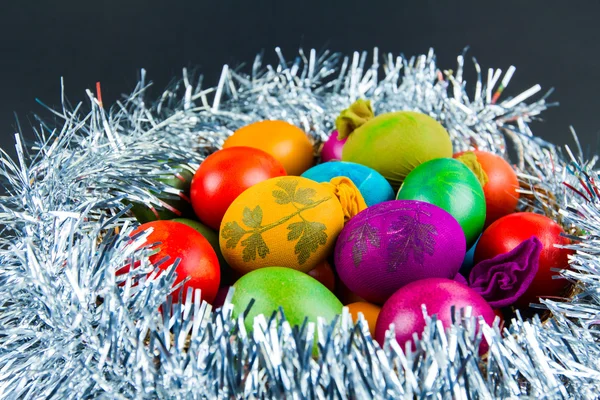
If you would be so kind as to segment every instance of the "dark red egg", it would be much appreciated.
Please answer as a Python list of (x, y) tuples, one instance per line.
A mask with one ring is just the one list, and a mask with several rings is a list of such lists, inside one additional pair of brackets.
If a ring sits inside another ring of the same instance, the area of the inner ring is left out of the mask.
[(512, 250), (525, 240), (535, 235), (543, 245), (539, 260), (538, 271), (532, 284), (516, 303), (516, 307), (526, 307), (530, 303), (538, 302), (538, 297), (553, 296), (560, 296), (568, 282), (563, 279), (551, 279), (558, 273), (551, 270), (553, 268), (564, 269), (568, 267), (568, 257), (572, 251), (555, 247), (555, 245), (567, 245), (571, 242), (567, 238), (560, 235), (565, 233), (561, 226), (546, 216), (528, 212), (509, 214), (497, 220), (484, 231), (476, 247), (474, 259), (475, 263), (492, 258), (500, 254), (506, 253)]
[(223, 217), (229, 206), (243, 191), (256, 184), (270, 178), (287, 175), (283, 165), (271, 155), (259, 149), (248, 147), (232, 147), (215, 152), (204, 160), (196, 172), (192, 181), (190, 195), (193, 208), (198, 218), (205, 224), (218, 232)]
[(325, 260), (315, 267), (315, 268), (308, 272), (308, 274), (317, 280), (331, 291), (334, 292), (336, 286), (335, 284), (336, 278), (332, 268), (330, 264)]

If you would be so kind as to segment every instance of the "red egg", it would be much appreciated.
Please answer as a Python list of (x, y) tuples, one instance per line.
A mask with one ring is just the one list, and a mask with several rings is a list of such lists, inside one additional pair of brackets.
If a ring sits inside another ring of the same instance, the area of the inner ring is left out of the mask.
[(558, 273), (550, 270), (554, 268), (564, 269), (568, 267), (568, 256), (572, 251), (565, 249), (556, 248), (555, 245), (566, 245), (570, 243), (569, 239), (561, 236), (564, 232), (561, 226), (546, 216), (528, 212), (509, 214), (499, 219), (486, 229), (482, 235), (475, 250), (474, 260), (476, 264), (484, 259), (489, 259), (512, 250), (522, 242), (530, 237), (535, 236), (539, 239), (543, 246), (539, 261), (538, 271), (532, 284), (516, 303), (516, 307), (525, 307), (532, 303), (538, 302), (538, 297), (553, 296), (559, 296), (568, 284), (567, 280), (551, 278)]
[[(488, 177), (488, 181), (483, 187), (484, 194), (486, 202), (486, 219), (485, 226), (488, 226), (496, 220), (515, 211), (518, 203), (519, 193), (515, 190), (519, 188), (518, 179), (516, 173), (509, 163), (503, 158), (492, 153), (477, 150), (473, 150), (477, 160)], [(466, 153), (461, 151), (453, 156), (456, 158)]]
[[(410, 283), (397, 291), (385, 302), (378, 317), (375, 332), (375, 338), (382, 345), (385, 340), (385, 333), (389, 328), (390, 324), (394, 323), (395, 327), (396, 340), (403, 348), (407, 342), (411, 342), (414, 333), (421, 335), (425, 327), (425, 321), (422, 310), (422, 305), (425, 305), (429, 316), (437, 315), (438, 320), (447, 328), (452, 325), (452, 305), (457, 311), (468, 306), (472, 307), (472, 316), (482, 316), (488, 325), (492, 325), (496, 314), (486, 301), (477, 293), (465, 285), (452, 280), (440, 278), (429, 278)], [(483, 342), (479, 353), (487, 352), (487, 345)]]
[(239, 146), (241, 147), (232, 147), (217, 151), (205, 159), (196, 172), (192, 181), (190, 195), (194, 211), (201, 221), (213, 229), (218, 231), (223, 217), (229, 206), (243, 191), (256, 184), (270, 178), (287, 175), (283, 165), (271, 155), (259, 149)]
[[(143, 224), (133, 232), (132, 236), (153, 227), (153, 232), (148, 235), (146, 242), (140, 246), (158, 243), (154, 248), (158, 248), (158, 252), (149, 257), (150, 262), (155, 263), (168, 256), (169, 260), (160, 265), (159, 269), (164, 270), (173, 265), (174, 261), (179, 258), (180, 262), (176, 268), (177, 275), (174, 286), (189, 277), (190, 278), (183, 286), (172, 293), (174, 298), (178, 298), (179, 292), (183, 289), (183, 301), (188, 288), (201, 289), (201, 298), (211, 304), (219, 290), (220, 270), (217, 256), (210, 244), (199, 232), (184, 224), (166, 220), (160, 220)], [(126, 267), (116, 272), (118, 274), (125, 273), (130, 269)]]
[(315, 268), (308, 272), (308, 274), (317, 280), (331, 291), (334, 292), (335, 288), (335, 275), (331, 266), (325, 259), (324, 261), (317, 265)]

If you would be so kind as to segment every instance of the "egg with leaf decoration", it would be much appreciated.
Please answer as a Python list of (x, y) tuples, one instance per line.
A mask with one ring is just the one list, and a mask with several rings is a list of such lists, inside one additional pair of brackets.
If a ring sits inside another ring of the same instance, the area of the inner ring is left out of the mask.
[(220, 232), (220, 245), (223, 255), (231, 267), (242, 273), (260, 268), (274, 266), (287, 267), (306, 272), (310, 271), (330, 255), (344, 223), (366, 207), (364, 199), (352, 181), (344, 177), (335, 178), (328, 182), (318, 183), (307, 178), (289, 176), (269, 179), (251, 187), (242, 193), (229, 207), (222, 221)]
[(412, 282), (431, 277), (453, 278), (459, 270), (466, 252), (465, 239), (459, 224), (450, 214), (435, 205), (418, 201), (388, 201), (368, 208), (349, 221), (338, 238), (335, 251), (335, 262), (337, 273), (349, 290), (369, 302), (381, 304), (398, 289)]

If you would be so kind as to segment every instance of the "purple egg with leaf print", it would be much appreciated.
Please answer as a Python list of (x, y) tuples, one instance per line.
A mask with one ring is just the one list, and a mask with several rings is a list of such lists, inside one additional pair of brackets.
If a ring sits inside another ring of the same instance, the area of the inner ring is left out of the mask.
[(366, 209), (359, 213), (346, 224), (337, 240), (335, 251), (335, 262), (337, 273), (344, 284), (355, 294), (370, 302), (382, 304), (395, 292), (402, 287), (414, 281), (430, 278), (440, 278), (453, 279), (459, 270), (466, 252), (466, 240), (462, 229), (456, 219), (443, 209), (432, 204), (413, 200), (394, 200), (377, 204)]

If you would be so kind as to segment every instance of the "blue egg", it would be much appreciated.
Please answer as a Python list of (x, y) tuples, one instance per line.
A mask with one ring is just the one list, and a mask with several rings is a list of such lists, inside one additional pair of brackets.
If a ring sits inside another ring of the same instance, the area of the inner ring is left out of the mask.
[(301, 176), (317, 182), (329, 182), (333, 177), (343, 176), (349, 178), (357, 187), (361, 193), (368, 207), (369, 206), (394, 199), (395, 195), (391, 186), (381, 174), (370, 168), (360, 164), (350, 162), (338, 161), (329, 161), (315, 166), (304, 172)]
[(464, 260), (460, 269), (460, 273), (464, 275), (462, 276), (468, 277), (472, 268), (474, 267), (474, 256), (475, 250), (481, 236), (479, 236), (479, 237), (469, 250), (466, 253)]

